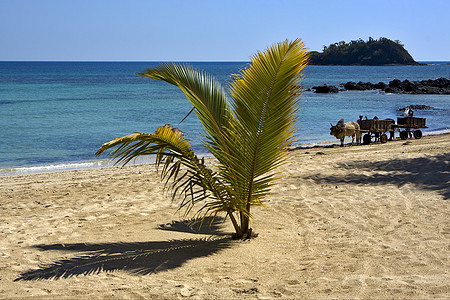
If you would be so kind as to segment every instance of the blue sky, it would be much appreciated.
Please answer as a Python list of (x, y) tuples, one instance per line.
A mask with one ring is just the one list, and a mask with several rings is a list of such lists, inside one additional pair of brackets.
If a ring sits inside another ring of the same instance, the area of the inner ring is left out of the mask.
[(262, 50), (275, 42), (301, 37), (310, 50), (322, 50), (323, 46), (334, 42), (383, 37), (401, 41), (415, 60), (422, 61), (433, 60), (450, 61), (450, 0), (270, 0), (162, 0), (158, 1), (146, 0), (0, 0), (0, 60), (136, 61), (245, 61), (258, 50)]

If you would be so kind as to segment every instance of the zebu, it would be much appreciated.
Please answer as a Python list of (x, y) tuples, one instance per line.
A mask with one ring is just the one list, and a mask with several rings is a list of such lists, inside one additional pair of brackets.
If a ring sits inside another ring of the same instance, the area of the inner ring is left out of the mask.
[(342, 119), (334, 126), (330, 123), (331, 126), (330, 131), (330, 135), (334, 135), (337, 139), (340, 139), (341, 143), (341, 148), (344, 144), (344, 140), (345, 136), (352, 136), (352, 144), (354, 143), (355, 135), (357, 144), (360, 144), (361, 138), (360, 125), (356, 122), (352, 121), (345, 123), (344, 124), (344, 119)]

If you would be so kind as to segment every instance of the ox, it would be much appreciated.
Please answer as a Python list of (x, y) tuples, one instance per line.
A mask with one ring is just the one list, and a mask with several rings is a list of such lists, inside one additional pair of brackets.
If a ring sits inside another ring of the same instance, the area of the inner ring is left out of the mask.
[(340, 139), (341, 143), (341, 148), (344, 144), (344, 140), (345, 136), (352, 136), (352, 144), (354, 143), (355, 135), (356, 137), (357, 144), (360, 144), (361, 140), (361, 135), (359, 123), (352, 121), (346, 123), (345, 124), (343, 119), (342, 119), (334, 126), (330, 123), (331, 126), (330, 131), (330, 135), (334, 135), (337, 139)]

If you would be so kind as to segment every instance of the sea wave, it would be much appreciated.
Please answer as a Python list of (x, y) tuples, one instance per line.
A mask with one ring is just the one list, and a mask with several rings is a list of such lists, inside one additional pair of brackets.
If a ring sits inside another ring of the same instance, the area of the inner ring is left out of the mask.
[(436, 135), (450, 133), (450, 128), (441, 128), (436, 130), (425, 132), (424, 131), (423, 135)]
[[(108, 159), (98, 159), (100, 160), (84, 161), (79, 161), (59, 163), (54, 164), (38, 165), (16, 167), (6, 168), (0, 168), (0, 176), (17, 175), (36, 173), (50, 172), (71, 170), (84, 169), (104, 167), (110, 167), (114, 166), (115, 161)], [(155, 163), (155, 155), (151, 155), (143, 157), (139, 157), (126, 164), (131, 165), (150, 164)], [(207, 158), (212, 157), (212, 153), (203, 153), (199, 152), (196, 154), (200, 157), (204, 157)]]
[(69, 162), (58, 164), (41, 165), (18, 167), (10, 168), (6, 168), (0, 169), (0, 175), (14, 175), (34, 173), (47, 172), (68, 170), (101, 167), (111, 166), (113, 164), (108, 160), (97, 160), (99, 161), (77, 162)]

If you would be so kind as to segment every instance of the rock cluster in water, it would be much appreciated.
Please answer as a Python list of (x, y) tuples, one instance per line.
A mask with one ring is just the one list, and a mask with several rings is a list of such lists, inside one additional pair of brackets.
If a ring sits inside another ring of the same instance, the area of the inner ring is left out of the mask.
[[(439, 78), (434, 80), (411, 81), (407, 80), (402, 81), (398, 79), (394, 79), (387, 84), (380, 82), (376, 84), (368, 82), (361, 82), (356, 83), (351, 81), (342, 85), (344, 90), (375, 90), (377, 89), (382, 90), (387, 93), (421, 94), (450, 94), (450, 80), (446, 78)], [(315, 93), (336, 93), (340, 90), (334, 86), (322, 85), (324, 86), (316, 86), (312, 88)]]
[(312, 87), (315, 93), (338, 93), (338, 88), (334, 86), (323, 85), (321, 86), (316, 86)]
[(398, 111), (404, 111), (408, 109), (412, 109), (413, 111), (418, 110), (431, 110), (436, 109), (430, 106), (424, 105), (408, 105), (402, 108), (399, 108)]

